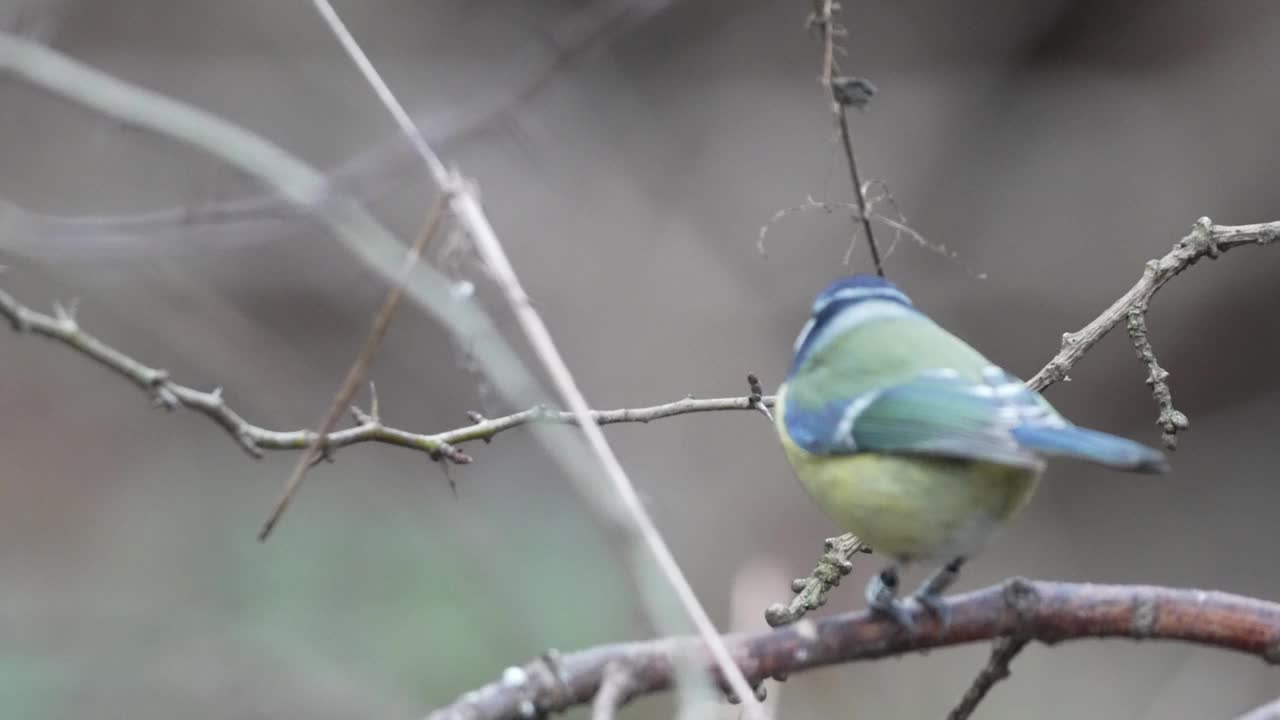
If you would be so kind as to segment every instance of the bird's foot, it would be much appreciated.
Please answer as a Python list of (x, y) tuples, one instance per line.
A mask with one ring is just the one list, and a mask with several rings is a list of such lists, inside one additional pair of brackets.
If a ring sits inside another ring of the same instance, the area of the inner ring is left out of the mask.
[(909, 632), (914, 629), (915, 623), (906, 604), (897, 598), (898, 584), (897, 567), (889, 566), (873, 577), (867, 585), (865, 594), (869, 609), (873, 612), (888, 618), (905, 631)]
[(912, 596), (925, 610), (935, 617), (939, 626), (939, 635), (946, 635), (951, 623), (951, 608), (940, 594), (926, 594), (918, 593)]
[(930, 575), (913, 595), (914, 599), (924, 608), (938, 620), (940, 634), (945, 634), (950, 627), (951, 619), (951, 609), (942, 596), (943, 592), (953, 584), (957, 578), (965, 559), (961, 557), (954, 559)]

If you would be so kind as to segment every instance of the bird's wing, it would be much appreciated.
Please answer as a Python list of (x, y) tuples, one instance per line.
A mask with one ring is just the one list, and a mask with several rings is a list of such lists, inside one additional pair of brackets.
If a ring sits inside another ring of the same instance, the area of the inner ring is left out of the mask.
[(1028, 391), (1019, 380), (992, 366), (982, 373), (983, 380), (975, 381), (948, 370), (927, 371), (907, 382), (824, 403), (822, 407), (809, 410), (786, 408), (788, 425), (801, 446), (815, 454), (844, 455), (862, 452), (894, 453), (988, 461), (1014, 466), (1039, 467), (1042, 462), (1034, 450), (1021, 446), (1013, 430), (1029, 426), (1055, 427), (1068, 425), (1038, 394)]

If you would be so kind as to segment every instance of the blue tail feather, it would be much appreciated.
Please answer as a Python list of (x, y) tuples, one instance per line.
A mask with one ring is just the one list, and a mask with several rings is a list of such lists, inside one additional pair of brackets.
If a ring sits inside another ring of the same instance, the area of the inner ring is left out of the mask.
[(1127, 439), (1105, 433), (1071, 425), (1054, 427), (1040, 425), (1018, 427), (1011, 432), (1020, 445), (1028, 449), (1048, 454), (1072, 457), (1117, 469), (1143, 473), (1160, 473), (1169, 470), (1169, 465), (1163, 453)]

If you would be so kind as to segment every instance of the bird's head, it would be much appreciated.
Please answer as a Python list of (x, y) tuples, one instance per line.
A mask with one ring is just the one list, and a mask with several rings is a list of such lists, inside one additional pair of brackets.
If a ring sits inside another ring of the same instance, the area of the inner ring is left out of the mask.
[(815, 351), (842, 332), (846, 331), (867, 320), (914, 311), (911, 300), (889, 280), (873, 275), (857, 274), (834, 281), (821, 291), (813, 301), (810, 318), (797, 339), (794, 347), (795, 355), (789, 376), (794, 374)]
[(912, 301), (895, 285), (886, 279), (874, 275), (858, 274), (835, 280), (825, 288), (816, 296), (812, 308), (812, 315), (815, 320), (823, 316), (829, 317), (843, 310), (867, 301), (887, 301), (894, 302), (910, 307)]

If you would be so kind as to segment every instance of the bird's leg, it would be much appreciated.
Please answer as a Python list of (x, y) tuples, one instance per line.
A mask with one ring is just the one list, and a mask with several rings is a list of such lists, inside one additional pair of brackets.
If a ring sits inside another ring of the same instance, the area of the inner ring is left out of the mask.
[(958, 577), (959, 572), (965, 561), (964, 557), (957, 557), (931, 574), (920, 586), (913, 596), (921, 605), (937, 618), (942, 633), (946, 632), (950, 624), (950, 610), (942, 598), (942, 593), (953, 584)]
[(871, 579), (866, 587), (865, 596), (869, 607), (872, 612), (885, 615), (905, 630), (910, 630), (914, 626), (914, 622), (904, 603), (899, 600), (897, 596), (899, 582), (897, 565), (889, 565)]

